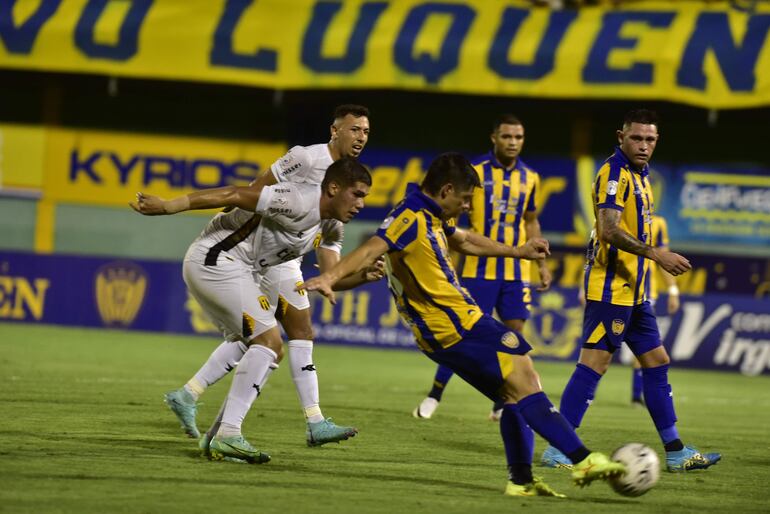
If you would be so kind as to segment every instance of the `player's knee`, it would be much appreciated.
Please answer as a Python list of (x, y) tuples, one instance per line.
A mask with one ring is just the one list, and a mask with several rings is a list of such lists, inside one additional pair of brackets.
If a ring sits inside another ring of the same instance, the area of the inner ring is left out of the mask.
[(298, 326), (290, 326), (282, 325), (285, 331), (289, 340), (314, 340), (314, 332), (311, 324), (303, 325)]

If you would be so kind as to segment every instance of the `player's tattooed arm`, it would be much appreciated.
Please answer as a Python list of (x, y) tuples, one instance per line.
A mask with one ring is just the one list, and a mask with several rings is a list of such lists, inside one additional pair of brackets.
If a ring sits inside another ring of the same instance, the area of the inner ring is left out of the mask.
[(468, 255), (508, 257), (521, 258), (530, 260), (543, 259), (550, 254), (548, 242), (541, 238), (530, 238), (524, 246), (514, 247), (500, 243), (477, 233), (460, 229), (456, 229), (454, 233), (448, 239), (450, 248), (461, 253)]
[(600, 239), (621, 250), (650, 259), (656, 262), (666, 271), (675, 276), (687, 272), (691, 267), (689, 261), (684, 257), (665, 248), (656, 248), (642, 242), (620, 227), (620, 223), (622, 212), (611, 208), (599, 208), (597, 219), (597, 231)]

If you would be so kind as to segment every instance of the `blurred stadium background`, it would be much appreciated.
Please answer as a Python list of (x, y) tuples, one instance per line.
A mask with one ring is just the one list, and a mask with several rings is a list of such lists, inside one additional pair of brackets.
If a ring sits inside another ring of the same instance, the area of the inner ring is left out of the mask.
[[(0, 346), (26, 324), (62, 325), (217, 337), (196, 304), (188, 298), (181, 277), (181, 258), (211, 213), (147, 219), (126, 207), (138, 189), (167, 197), (202, 187), (247, 183), (293, 145), (325, 142), (334, 105), (355, 102), (370, 107), (372, 133), (361, 160), (373, 170), (374, 183), (367, 207), (347, 229), (346, 251), (372, 232), (411, 181), (418, 181), (433, 156), (452, 149), (473, 157), (489, 150), (489, 126), (498, 113), (516, 113), (526, 125), (524, 160), (542, 174), (540, 223), (554, 247), (555, 288), (535, 299), (534, 316), (526, 331), (541, 357), (574, 363), (582, 313), (576, 294), (592, 219), (588, 190), (596, 167), (611, 152), (624, 111), (634, 107), (654, 108), (661, 115), (661, 139), (652, 162), (657, 211), (668, 220), (672, 248), (689, 257), (695, 269), (678, 280), (684, 308), (660, 322), (674, 366), (743, 374), (745, 389), (766, 388), (770, 364), (770, 159), (766, 142), (770, 116), (770, 1), (487, 1), (141, 0), (6, 0), (0, 5)], [(315, 299), (313, 316), (319, 342), (413, 349), (409, 331), (398, 320), (383, 282), (344, 294), (336, 308)]]

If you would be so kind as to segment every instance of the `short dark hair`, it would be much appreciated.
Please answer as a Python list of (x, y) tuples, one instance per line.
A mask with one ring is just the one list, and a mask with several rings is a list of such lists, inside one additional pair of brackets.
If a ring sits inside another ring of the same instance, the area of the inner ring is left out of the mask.
[(502, 114), (495, 119), (492, 129), (492, 132), (496, 132), (500, 126), (504, 124), (511, 125), (519, 125), (524, 126), (520, 119), (516, 116), (512, 114)]
[(354, 104), (343, 104), (337, 106), (334, 111), (333, 118), (334, 119), (344, 118), (346, 115), (350, 114), (357, 118), (364, 116), (368, 118), (370, 115), (369, 109), (365, 106)]
[(476, 171), (468, 160), (462, 154), (449, 152), (442, 154), (435, 158), (431, 163), (421, 185), (421, 189), (430, 194), (434, 195), (438, 193), (444, 185), (450, 183), (459, 191), (466, 191), (476, 187), (480, 187), (480, 183), (478, 175)]
[(659, 116), (655, 111), (646, 109), (632, 109), (625, 114), (623, 122), (623, 127), (629, 126), (633, 123), (654, 125), (659, 128)]
[(326, 190), (328, 186), (331, 182), (335, 182), (343, 188), (351, 187), (357, 182), (361, 182), (371, 187), (372, 181), (371, 175), (368, 169), (354, 158), (346, 156), (332, 163), (327, 169), (321, 185), (323, 190)]

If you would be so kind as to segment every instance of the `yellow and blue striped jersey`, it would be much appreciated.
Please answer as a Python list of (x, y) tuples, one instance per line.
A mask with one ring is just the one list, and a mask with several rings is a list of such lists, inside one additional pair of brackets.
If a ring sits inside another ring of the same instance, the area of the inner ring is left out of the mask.
[(421, 192), (416, 184), (409, 184), (407, 195), (401, 203), (394, 208), (375, 234), (386, 241), (389, 247), (386, 264), (389, 287), (402, 317), (410, 326), (421, 349), (428, 351), (448, 347), (460, 341), (468, 330), (482, 317), (482, 312), (468, 292), (460, 285), (457, 274), (449, 257), (447, 237), (452, 235), (456, 229), (453, 222), (443, 222), (440, 218), (441, 208), (430, 198)]
[[(539, 175), (519, 158), (513, 168), (507, 169), (498, 161), (492, 151), (474, 164), (482, 186), (474, 191), (469, 216), (471, 230), (499, 242), (516, 247), (525, 244), (527, 239), (524, 216), (526, 212), (537, 211), (536, 194), (539, 184)], [(530, 281), (530, 262), (512, 258), (466, 256), (462, 271), (462, 278), (479, 278), (491, 280), (521, 280), (526, 282)]]
[[(652, 215), (652, 239), (651, 245), (655, 247), (669, 247), (669, 240), (667, 224), (664, 217), (657, 215)], [(647, 297), (652, 300), (657, 299), (658, 295), (657, 281), (656, 279), (657, 263), (650, 261), (648, 270), (649, 278), (646, 282), (649, 288), (647, 292)]]
[[(615, 153), (606, 160), (598, 172), (592, 190), (592, 195), (595, 217), (598, 217), (599, 209), (609, 208), (621, 211), (620, 228), (645, 244), (651, 244), (653, 197), (648, 176), (648, 169), (647, 165), (640, 171), (635, 171), (626, 157), (618, 147)], [(589, 247), (585, 278), (586, 299), (627, 306), (639, 304), (645, 300), (649, 278), (649, 259), (623, 251), (597, 238), (595, 222)]]

